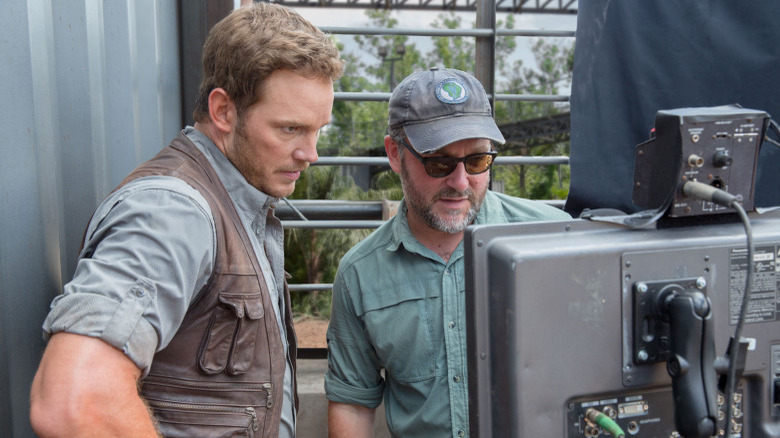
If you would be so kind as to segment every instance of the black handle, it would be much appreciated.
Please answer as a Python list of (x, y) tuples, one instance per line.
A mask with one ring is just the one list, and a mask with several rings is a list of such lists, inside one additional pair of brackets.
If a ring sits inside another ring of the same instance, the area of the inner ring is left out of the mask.
[(717, 423), (716, 397), (717, 378), (714, 367), (715, 357), (715, 350), (710, 301), (702, 292), (696, 290), (671, 293), (664, 301), (664, 308), (669, 318), (671, 345), (671, 356), (667, 362), (667, 370), (672, 379), (675, 408), (675, 425), (679, 433), (685, 438), (707, 438), (715, 435)]

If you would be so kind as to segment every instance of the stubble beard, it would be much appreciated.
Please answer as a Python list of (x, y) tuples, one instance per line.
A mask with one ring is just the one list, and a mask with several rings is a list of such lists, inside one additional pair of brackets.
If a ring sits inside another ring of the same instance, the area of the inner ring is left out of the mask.
[[(479, 197), (471, 187), (462, 192), (450, 188), (440, 191), (427, 203), (422, 194), (416, 190), (412, 181), (407, 172), (406, 167), (402, 165), (401, 170), (402, 187), (407, 207), (415, 213), (431, 228), (450, 234), (456, 234), (462, 232), (476, 217), (484, 199), (484, 191)], [(467, 196), (471, 204), (468, 210), (464, 213), (458, 210), (449, 210), (444, 216), (436, 214), (433, 210), (433, 206), (438, 199), (445, 197), (461, 197)]]
[(249, 184), (261, 192), (271, 197), (280, 198), (290, 195), (295, 188), (283, 193), (272, 189), (268, 181), (272, 177), (255, 163), (259, 160), (250, 153), (250, 142), (245, 127), (245, 122), (244, 117), (240, 117), (236, 127), (236, 133), (231, 146), (232, 153), (228, 158), (244, 177)]

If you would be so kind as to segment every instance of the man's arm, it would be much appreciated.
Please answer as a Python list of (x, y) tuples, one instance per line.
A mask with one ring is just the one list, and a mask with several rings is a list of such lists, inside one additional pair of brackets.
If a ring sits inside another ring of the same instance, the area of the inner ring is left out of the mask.
[(61, 332), (52, 336), (48, 344), (32, 384), (30, 420), (34, 430), (40, 437), (111, 436), (134, 437), (157, 437), (153, 421), (146, 406), (138, 394), (137, 383), (142, 371), (124, 354), (102, 340), (86, 336)]
[(330, 438), (356, 438), (373, 437), (374, 419), (376, 409), (350, 404), (334, 402), (330, 401), (328, 407), (328, 430)]

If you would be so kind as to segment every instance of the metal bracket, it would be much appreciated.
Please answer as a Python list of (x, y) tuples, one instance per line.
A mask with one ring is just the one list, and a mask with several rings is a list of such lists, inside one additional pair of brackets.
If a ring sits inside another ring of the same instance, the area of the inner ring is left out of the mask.
[(676, 291), (680, 293), (697, 289), (706, 295), (707, 283), (705, 277), (694, 277), (677, 279), (646, 282), (634, 282), (633, 289), (633, 361), (637, 364), (653, 363), (666, 361), (670, 356), (670, 328), (668, 319), (662, 311), (662, 306), (665, 298)]

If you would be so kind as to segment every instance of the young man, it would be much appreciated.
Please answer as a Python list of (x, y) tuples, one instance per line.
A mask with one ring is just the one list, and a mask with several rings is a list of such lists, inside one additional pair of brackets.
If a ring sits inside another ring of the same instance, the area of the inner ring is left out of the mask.
[(464, 229), (471, 224), (571, 219), (566, 213), (547, 205), (488, 191), (489, 171), (496, 153), (491, 142), (505, 142), (492, 117), (490, 105), (482, 85), (472, 76), (459, 70), (433, 69), (408, 76), (394, 91), (389, 104), (389, 135), (385, 137), (385, 147), (392, 169), (401, 176), (404, 195), (399, 213), (343, 256), (335, 281), (331, 319), (328, 331), (329, 369), (324, 380), (329, 401), (329, 429), (332, 437), (371, 437), (375, 409), (384, 397), (387, 422), (394, 437), (461, 437), (469, 435), (468, 413), (463, 244)]
[(54, 301), (43, 327), (49, 342), (34, 380), (31, 395), (31, 422), (38, 436), (226, 436), (241, 430), (257, 437), (294, 437), (297, 399), (294, 381), (296, 345), (283, 266), (283, 235), (280, 222), (272, 212), (279, 198), (291, 194), (300, 173), (317, 158), (316, 143), (320, 129), (330, 121), (335, 81), (342, 73), (338, 51), (326, 35), (288, 8), (262, 2), (236, 10), (211, 29), (202, 54), (204, 75), (194, 116), (197, 122), (184, 130), (166, 149), (131, 173), (96, 210), (86, 232), (75, 276)]

